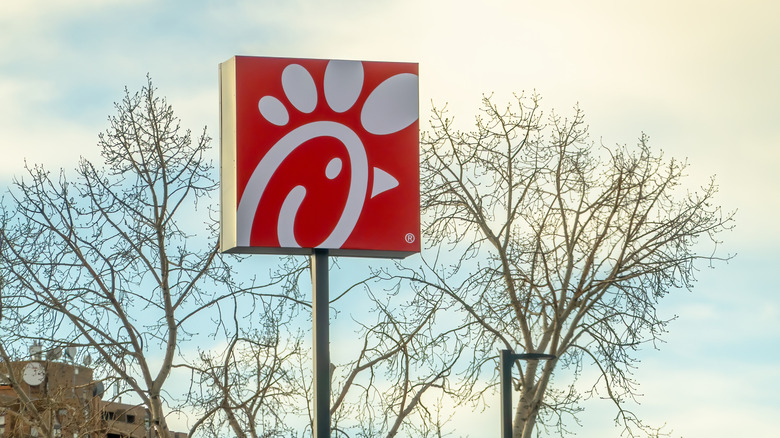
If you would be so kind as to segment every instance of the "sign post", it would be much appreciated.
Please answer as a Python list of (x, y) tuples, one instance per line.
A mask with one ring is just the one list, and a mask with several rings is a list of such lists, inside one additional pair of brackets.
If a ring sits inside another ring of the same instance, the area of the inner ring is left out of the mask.
[(419, 175), (418, 64), (357, 61), (279, 58), (236, 56), (220, 65), (220, 103), (221, 187), (220, 250), (227, 253), (295, 254), (311, 256), (314, 377), (314, 438), (330, 438), (329, 272), (328, 256), (401, 258), (420, 252)]
[(313, 354), (314, 376), (313, 382), (314, 390), (314, 415), (313, 438), (330, 438), (330, 363), (329, 340), (329, 269), (328, 251), (324, 249), (316, 249), (311, 257), (312, 270), (313, 298), (312, 306), (313, 318)]

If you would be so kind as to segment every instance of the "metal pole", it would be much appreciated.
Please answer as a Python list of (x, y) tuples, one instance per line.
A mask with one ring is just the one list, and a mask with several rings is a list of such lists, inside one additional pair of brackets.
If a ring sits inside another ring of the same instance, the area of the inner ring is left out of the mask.
[(511, 381), (512, 357), (512, 351), (504, 349), (500, 351), (500, 367), (501, 371), (500, 378), (501, 404), (501, 438), (512, 438), (512, 419), (511, 415), (512, 407), (512, 388)]
[(328, 265), (328, 251), (324, 249), (315, 249), (312, 258), (312, 270), (313, 300), (312, 304), (313, 320), (314, 400), (314, 415), (313, 438), (330, 438), (330, 385), (329, 328), (329, 288)]
[(500, 373), (501, 409), (501, 438), (512, 438), (512, 396), (511, 373), (514, 360), (552, 360), (557, 359), (555, 355), (540, 353), (522, 353), (516, 354), (509, 350), (505, 349), (500, 351)]

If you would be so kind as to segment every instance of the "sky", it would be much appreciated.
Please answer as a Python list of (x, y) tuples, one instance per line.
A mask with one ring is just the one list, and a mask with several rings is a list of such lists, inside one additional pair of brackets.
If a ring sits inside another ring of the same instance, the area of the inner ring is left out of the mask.
[[(670, 157), (688, 159), (690, 187), (702, 186), (713, 174), (720, 187), (719, 201), (726, 211), (737, 210), (735, 230), (722, 234), (724, 252), (737, 257), (712, 269), (702, 265), (694, 291), (673, 293), (659, 305), (663, 316), (679, 315), (658, 350), (643, 350), (636, 374), (644, 396), (635, 411), (653, 425), (666, 423), (676, 437), (773, 436), (780, 425), (780, 295), (771, 274), (780, 264), (780, 236), (774, 223), (780, 212), (778, 169), (780, 162), (780, 51), (780, 26), (776, 25), (780, 4), (767, 0), (714, 0), (474, 1), (449, 0), (303, 1), (6, 0), (0, 3), (0, 178), (3, 185), (22, 173), (25, 162), (73, 169), (79, 155), (97, 159), (97, 137), (126, 85), (132, 92), (141, 89), (148, 73), (186, 126), (198, 132), (205, 125), (211, 137), (218, 138), (218, 64), (235, 55), (245, 55), (418, 62), (420, 67), (420, 127), (425, 130), (432, 105), (447, 105), (461, 129), (469, 129), (483, 94), (493, 94), (497, 102), (510, 101), (513, 92), (540, 92), (543, 106), (565, 114), (576, 104), (585, 111), (592, 140), (606, 144), (634, 144), (642, 132), (650, 136), (650, 145)], [(608, 401), (588, 401), (582, 426), (574, 429), (578, 437), (618, 436)], [(494, 410), (472, 416), (461, 432), (476, 438), (493, 427), (498, 435), (498, 414)]]

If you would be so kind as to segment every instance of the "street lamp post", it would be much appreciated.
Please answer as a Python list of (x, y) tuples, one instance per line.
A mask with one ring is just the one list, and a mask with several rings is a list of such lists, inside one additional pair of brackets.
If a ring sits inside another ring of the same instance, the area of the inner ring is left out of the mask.
[(556, 359), (555, 355), (540, 353), (515, 353), (511, 350), (504, 349), (500, 351), (500, 361), (501, 373), (500, 377), (501, 407), (501, 438), (512, 438), (512, 376), (511, 374), (512, 366), (515, 360), (547, 360)]

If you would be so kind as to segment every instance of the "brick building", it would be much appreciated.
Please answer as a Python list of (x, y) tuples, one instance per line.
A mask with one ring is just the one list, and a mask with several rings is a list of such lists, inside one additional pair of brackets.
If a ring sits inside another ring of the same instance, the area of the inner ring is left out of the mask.
[[(0, 363), (0, 438), (54, 437), (127, 438), (150, 438), (148, 411), (142, 406), (103, 400), (103, 384), (93, 380), (93, 370), (87, 367), (62, 362), (39, 360)], [(168, 438), (186, 438), (187, 434), (171, 432)]]

